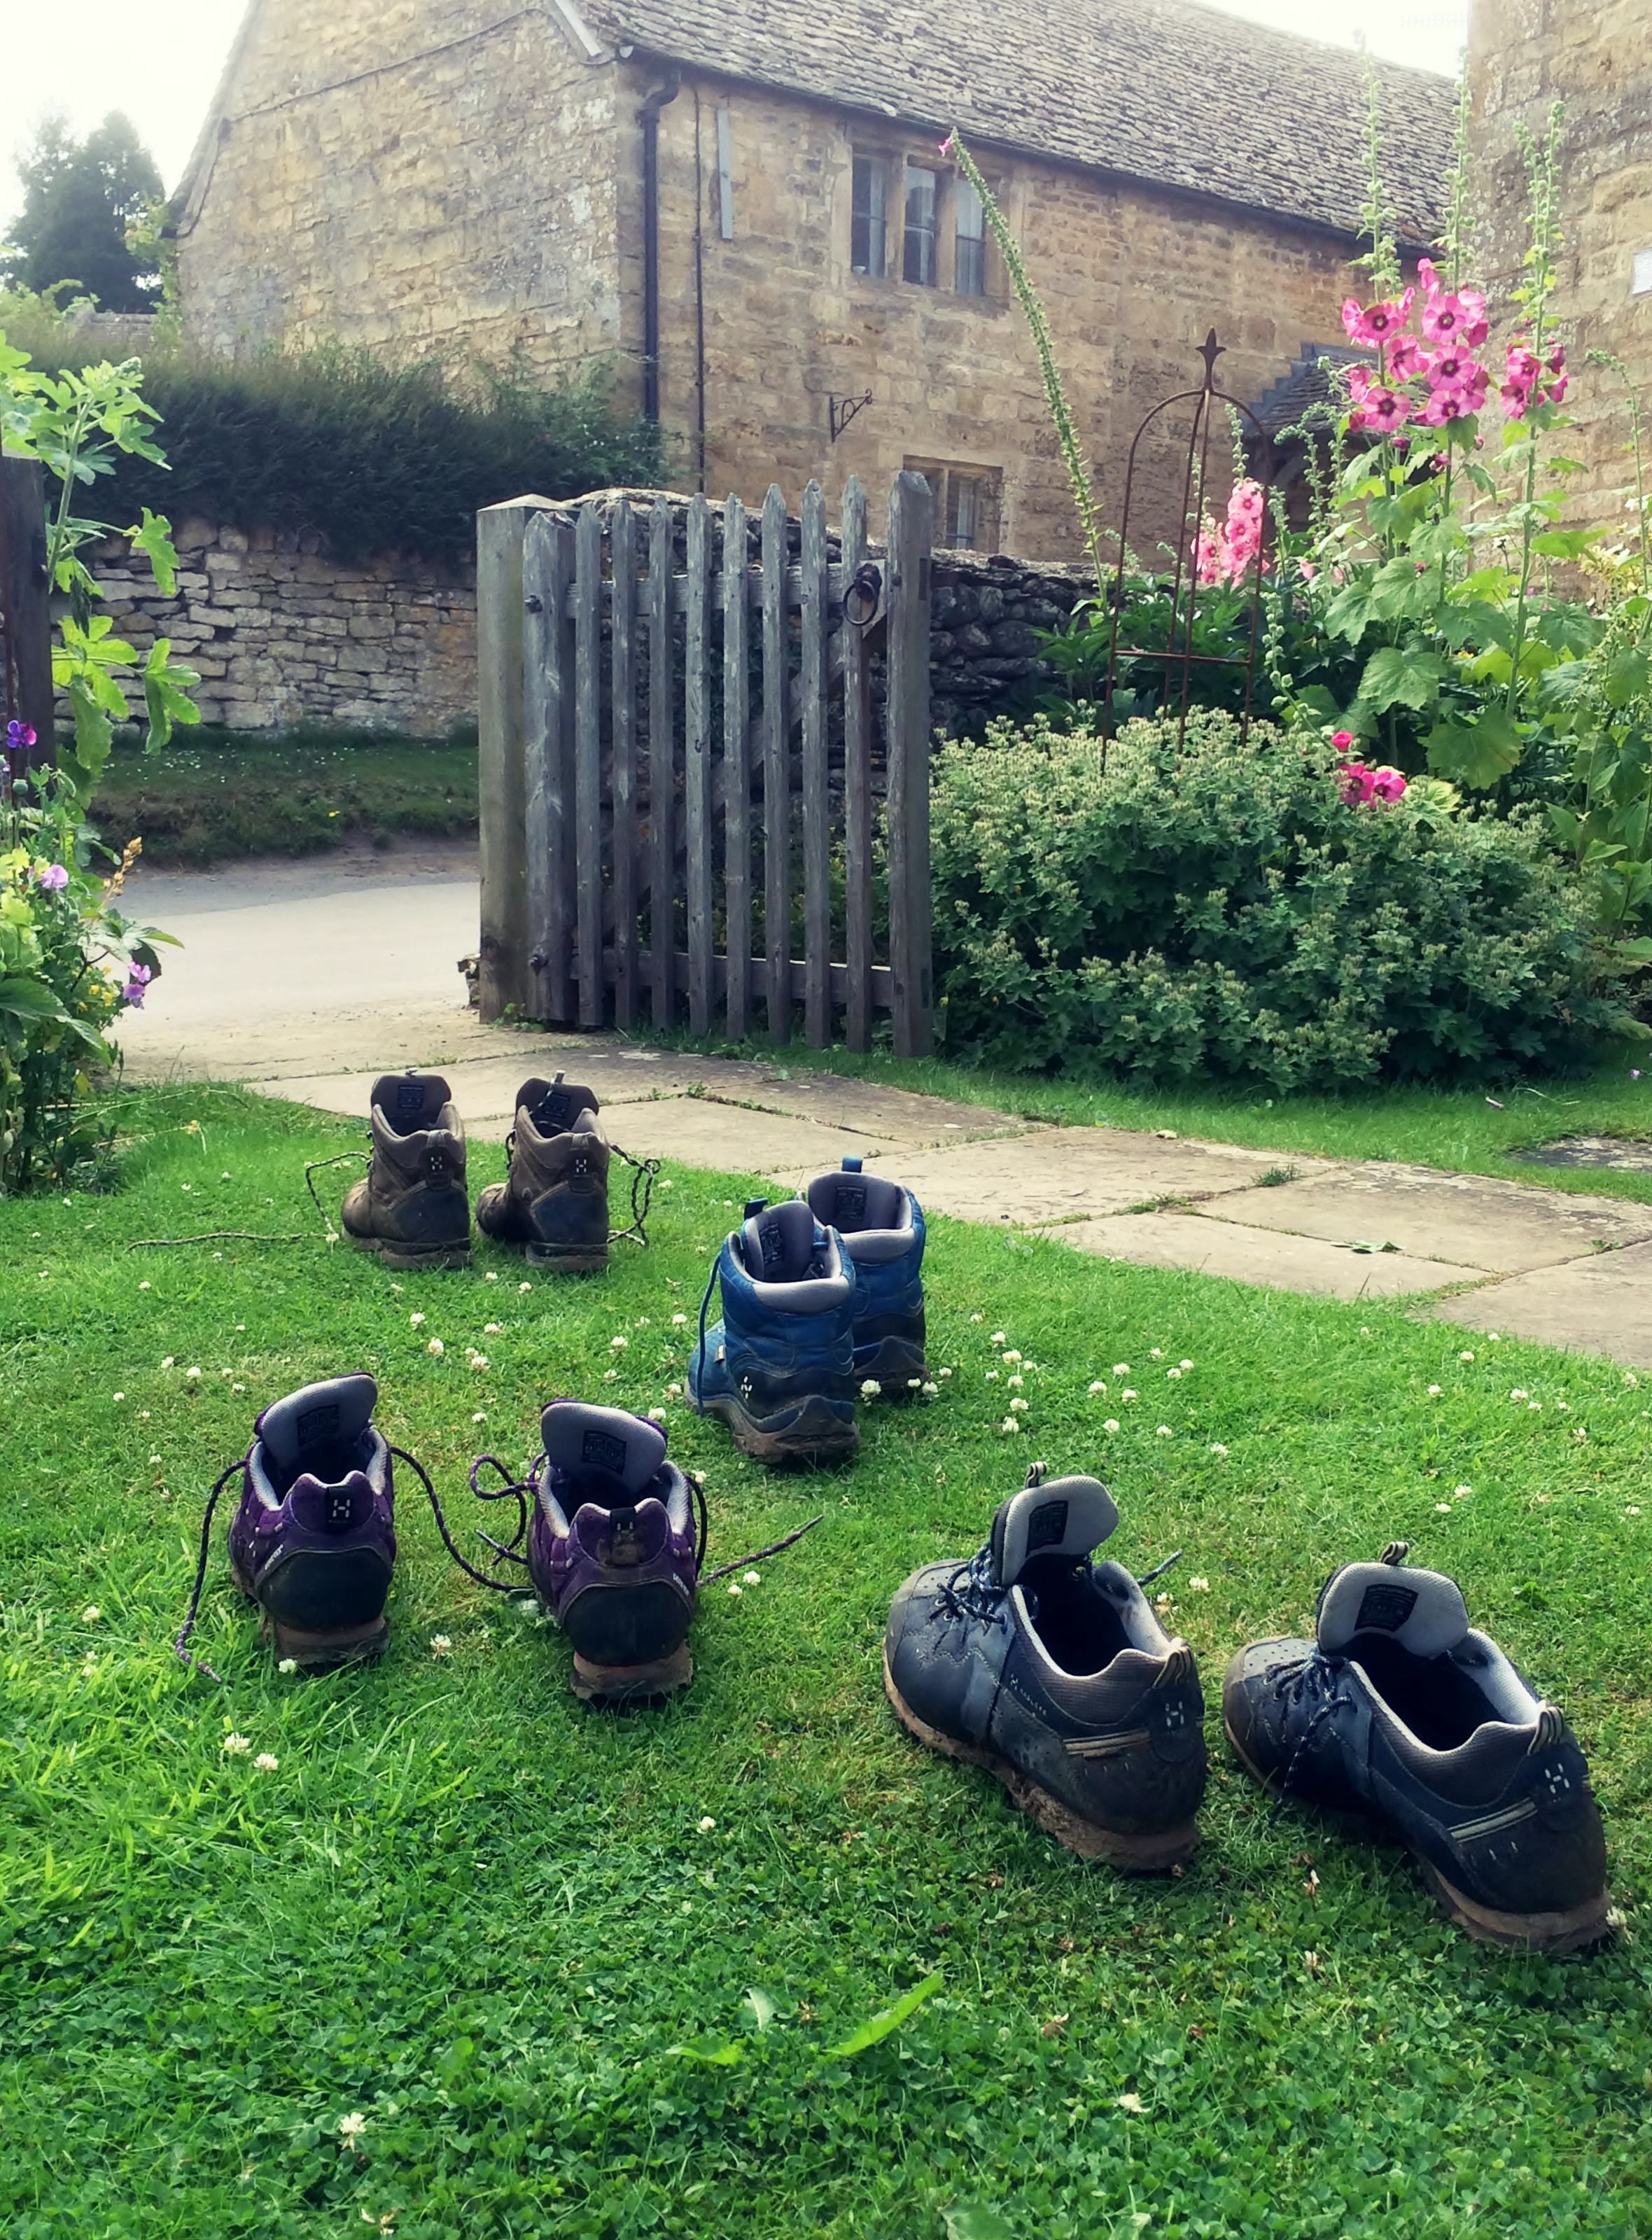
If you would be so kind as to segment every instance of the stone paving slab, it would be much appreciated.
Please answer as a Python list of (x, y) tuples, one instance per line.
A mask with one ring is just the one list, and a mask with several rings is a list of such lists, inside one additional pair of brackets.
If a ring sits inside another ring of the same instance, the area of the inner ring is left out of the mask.
[(1349, 1301), (1362, 1298), (1379, 1300), (1436, 1290), (1453, 1283), (1483, 1283), (1485, 1270), (1396, 1254), (1353, 1255), (1318, 1239), (1253, 1228), (1199, 1214), (1166, 1211), (1069, 1223), (1042, 1230), (1042, 1235), (1084, 1252), (1141, 1266), (1193, 1271)]
[[(1281, 1164), (1278, 1153), (1099, 1128), (1047, 1128), (1019, 1138), (965, 1144), (956, 1150), (931, 1150), (913, 1157), (879, 1155), (884, 1170), (914, 1190), (925, 1209), (977, 1221), (1005, 1221), (1034, 1226), (1079, 1212), (1093, 1217), (1120, 1212), (1149, 1199), (1253, 1190), (1260, 1175)], [(1334, 1171), (1326, 1162), (1296, 1160), (1297, 1171)]]
[(1500, 1179), (1450, 1174), (1392, 1162), (1344, 1164), (1213, 1210), (1222, 1217), (1258, 1228), (1289, 1230), (1335, 1243), (1357, 1240), (1398, 1244), (1402, 1253), (1461, 1263), (1508, 1275), (1550, 1267), (1586, 1256), (1596, 1237), (1617, 1246), (1652, 1239), (1652, 1209), (1616, 1200), (1542, 1190)]
[[(876, 1139), (833, 1129), (791, 1115), (750, 1111), (736, 1114), (709, 1100), (685, 1098), (629, 1103), (616, 1115), (610, 1137), (632, 1156), (662, 1157), (693, 1166), (778, 1178), (793, 1184), (839, 1164), (845, 1152), (868, 1156), (892, 1149)], [(509, 1120), (485, 1123), (477, 1132), (479, 1140), (503, 1140)]]
[(1634, 1368), (1652, 1369), (1652, 1243), (1644, 1243), (1523, 1274), (1439, 1303), (1426, 1312), (1432, 1317), (1574, 1350), (1600, 1354)]

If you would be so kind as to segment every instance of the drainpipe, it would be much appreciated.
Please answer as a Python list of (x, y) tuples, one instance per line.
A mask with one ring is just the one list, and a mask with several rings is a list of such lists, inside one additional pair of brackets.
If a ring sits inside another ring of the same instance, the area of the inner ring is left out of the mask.
[(659, 419), (659, 245), (658, 117), (660, 110), (676, 98), (682, 83), (681, 70), (672, 70), (662, 85), (646, 96), (636, 114), (643, 129), (643, 417), (656, 425)]

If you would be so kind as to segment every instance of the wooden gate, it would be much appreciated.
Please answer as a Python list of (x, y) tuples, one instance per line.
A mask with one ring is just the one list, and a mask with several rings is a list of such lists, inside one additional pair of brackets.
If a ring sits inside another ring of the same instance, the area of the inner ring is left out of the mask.
[(790, 1039), (797, 1005), (809, 1045), (829, 1045), (839, 1010), (849, 1049), (869, 1050), (874, 1011), (890, 1012), (897, 1052), (926, 1054), (933, 1045), (928, 827), (930, 495), (923, 477), (907, 473), (890, 489), (886, 546), (869, 551), (866, 497), (857, 480), (846, 484), (835, 557), (820, 486), (810, 483), (796, 523), (775, 486), (756, 521), (734, 496), (715, 511), (704, 497), (640, 504), (623, 493), (566, 508), (529, 497), (479, 516), (478, 617), (482, 681), (483, 1013), (589, 1026), (650, 1024), (709, 1033), (720, 1010), (726, 1034)]

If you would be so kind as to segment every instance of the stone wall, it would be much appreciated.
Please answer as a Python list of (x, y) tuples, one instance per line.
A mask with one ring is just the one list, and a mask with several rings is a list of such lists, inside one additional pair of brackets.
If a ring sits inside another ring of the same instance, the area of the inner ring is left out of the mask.
[(175, 533), (180, 563), (176, 597), (162, 597), (141, 555), (134, 564), (123, 543), (105, 548), (92, 567), (105, 592), (115, 633), (145, 652), (156, 636), (169, 637), (178, 657), (203, 676), (197, 698), (203, 719), (245, 730), (279, 730), (302, 723), (401, 730), (431, 737), (475, 720), (476, 646), (474, 570), (443, 570), (390, 555), (349, 567), (325, 555), (317, 538), (186, 520)]
[(936, 728), (953, 735), (972, 732), (994, 714), (1025, 710), (1040, 687), (1055, 682), (1058, 672), (1042, 657), (1039, 631), (1056, 630), (1067, 621), (1078, 600), (1094, 594), (1095, 579), (1088, 569), (949, 553), (937, 557), (931, 605), (931, 711)]
[(1645, 0), (1475, 0), (1470, 27), (1471, 151), (1475, 201), (1475, 270), (1487, 281), (1495, 314), (1507, 323), (1527, 241), (1525, 181), (1515, 129), (1542, 134), (1551, 102), (1564, 102), (1559, 169), (1561, 246), (1553, 303), (1573, 370), (1565, 409), (1578, 423), (1561, 441), (1585, 469), (1569, 485), (1567, 517), (1593, 525), (1622, 527), (1623, 497), (1632, 481), (1628, 393), (1620, 379), (1583, 363), (1589, 349), (1607, 350), (1626, 361), (1644, 410), (1652, 406), (1652, 29)]

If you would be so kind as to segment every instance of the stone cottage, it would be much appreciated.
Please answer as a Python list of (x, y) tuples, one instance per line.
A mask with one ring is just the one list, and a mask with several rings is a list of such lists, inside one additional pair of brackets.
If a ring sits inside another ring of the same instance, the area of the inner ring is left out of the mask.
[[(1179, 0), (252, 0), (175, 208), (184, 315), (193, 333), (221, 350), (335, 335), (379, 349), (450, 344), (496, 357), (520, 349), (549, 377), (600, 361), (673, 437), (677, 484), (759, 500), (771, 479), (794, 496), (811, 476), (833, 495), (851, 471), (877, 490), (903, 465), (922, 468), (937, 492), (939, 539), (961, 548), (1061, 560), (1076, 550), (1075, 520), (1027, 330), (976, 198), (940, 147), (956, 124), (978, 158), (1047, 308), (1084, 446), (1098, 467), (1103, 520), (1117, 520), (1129, 441), (1149, 406), (1198, 380), (1197, 344), (1216, 327), (1222, 386), (1249, 403), (1280, 380), (1309, 345), (1338, 343), (1362, 194), (1363, 91), (1355, 57)], [(1446, 79), (1383, 65), (1383, 154), (1405, 240), (1418, 251), (1435, 236), (1452, 106)], [(1139, 464), (1131, 542), (1146, 553), (1180, 523), (1181, 463), (1169, 439)]]

